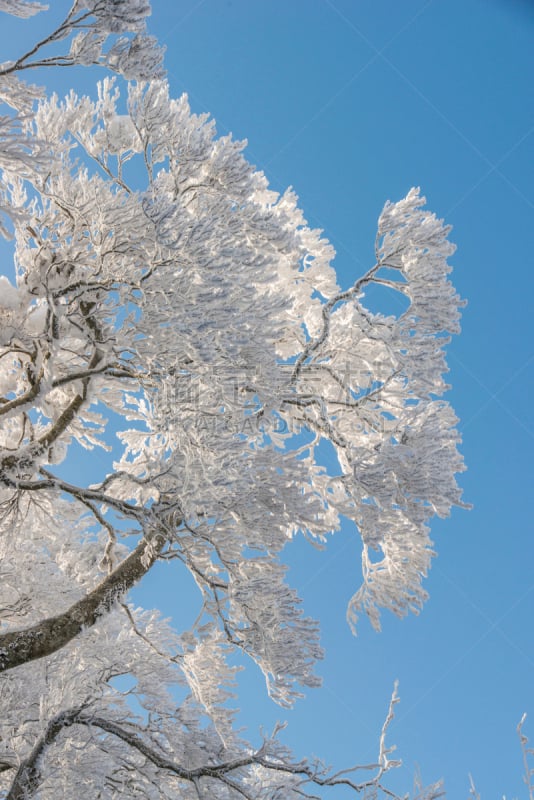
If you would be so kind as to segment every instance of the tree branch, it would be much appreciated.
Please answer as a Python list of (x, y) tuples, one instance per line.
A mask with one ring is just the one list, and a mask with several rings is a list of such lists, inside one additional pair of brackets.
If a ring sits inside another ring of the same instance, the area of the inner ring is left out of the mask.
[(26, 629), (6, 632), (0, 636), (0, 673), (34, 660), (53, 654), (70, 642), (85, 628), (90, 627), (113, 606), (114, 602), (126, 593), (153, 565), (166, 542), (166, 538), (159, 531), (149, 538), (145, 536), (133, 551), (92, 591), (61, 614), (45, 619)]
[[(302, 782), (325, 787), (343, 785), (358, 793), (372, 787), (379, 789), (392, 798), (397, 798), (396, 794), (385, 788), (380, 781), (386, 771), (400, 763), (384, 759), (384, 753), (392, 750), (385, 748), (383, 738), (392, 717), (392, 708), (397, 699), (394, 692), (386, 720), (383, 726), (380, 747), (379, 764), (362, 765), (331, 775), (320, 764), (312, 765), (305, 761), (293, 763), (265, 755), (266, 742), (261, 748), (242, 757), (190, 769), (184, 768), (145, 740), (135, 730), (128, 730), (116, 721), (87, 713), (83, 708), (64, 712), (53, 718), (25, 761), (20, 765), (6, 800), (27, 800), (38, 786), (40, 778), (39, 761), (47, 746), (53, 743), (62, 729), (74, 725), (96, 728), (117, 738), (142, 755), (157, 768), (171, 773), (181, 779), (193, 784), (198, 790), (200, 780), (204, 778), (220, 781), (248, 800), (253, 800), (253, 796), (233, 773), (248, 767), (259, 766), (269, 771), (284, 773), (301, 778)], [(353, 772), (358, 770), (377, 770), (376, 776), (361, 783), (357, 783), (346, 776), (348, 772)], [(299, 791), (305, 797), (311, 797), (307, 793)]]
[(323, 327), (321, 333), (315, 338), (308, 341), (304, 347), (303, 350), (295, 362), (293, 373), (293, 381), (298, 377), (306, 361), (325, 341), (329, 335), (331, 314), (336, 305), (341, 302), (355, 297), (360, 291), (363, 286), (373, 280), (375, 274), (382, 265), (378, 261), (367, 273), (356, 281), (352, 287), (345, 291), (339, 293), (331, 298), (322, 307)]
[(53, 744), (60, 732), (66, 727), (72, 725), (75, 717), (79, 710), (72, 712), (62, 712), (52, 719), (43, 735), (34, 746), (30, 754), (20, 765), (15, 776), (6, 800), (26, 800), (31, 797), (40, 784), (40, 777), (39, 760), (49, 745)]

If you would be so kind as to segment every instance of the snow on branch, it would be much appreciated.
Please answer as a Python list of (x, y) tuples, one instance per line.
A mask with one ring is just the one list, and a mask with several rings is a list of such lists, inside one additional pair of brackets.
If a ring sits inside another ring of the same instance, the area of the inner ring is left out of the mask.
[(49, 6), (36, 2), (31, 2), (31, 0), (0, 0), (0, 11), (22, 18), (27, 18), (47, 9)]
[[(278, 727), (271, 738), (265, 738), (259, 750), (246, 747), (243, 754), (236, 756), (230, 751), (196, 767), (183, 766), (162, 742), (148, 736), (141, 728), (101, 716), (87, 707), (62, 712), (49, 721), (42, 735), (28, 756), (19, 766), (6, 800), (20, 800), (32, 795), (38, 788), (46, 771), (47, 750), (55, 743), (61, 747), (61, 737), (75, 725), (91, 731), (88, 745), (95, 733), (107, 734), (125, 747), (122, 758), (128, 760), (127, 752), (132, 750), (143, 757), (144, 763), (156, 768), (163, 777), (162, 789), (166, 784), (166, 774), (178, 779), (176, 786), (185, 787), (189, 784), (198, 788), (200, 798), (206, 792), (212, 797), (223, 797), (229, 800), (275, 798), (283, 791), (285, 800), (316, 797), (312, 787), (328, 787), (344, 786), (355, 794), (367, 796), (401, 799), (383, 784), (383, 779), (391, 769), (399, 767), (401, 762), (387, 758), (395, 747), (387, 747), (385, 742), (386, 732), (393, 718), (393, 709), (399, 698), (395, 688), (381, 733), (378, 758), (375, 763), (354, 766), (336, 773), (319, 762), (295, 761), (277, 739)], [(419, 800), (433, 800), (441, 796), (439, 783), (419, 794)], [(368, 777), (358, 781), (354, 776), (358, 772), (370, 773)], [(142, 773), (145, 768), (142, 762), (137, 761), (137, 769)]]

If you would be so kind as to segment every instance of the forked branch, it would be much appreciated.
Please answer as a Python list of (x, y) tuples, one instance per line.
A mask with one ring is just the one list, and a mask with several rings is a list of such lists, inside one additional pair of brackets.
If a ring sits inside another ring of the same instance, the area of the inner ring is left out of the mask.
[[(393, 718), (393, 709), (398, 700), (396, 684), (381, 733), (379, 752), (377, 763), (356, 766), (333, 774), (320, 763), (311, 763), (307, 761), (293, 762), (277, 754), (275, 739), (265, 741), (259, 749), (245, 752), (243, 756), (191, 768), (184, 767), (162, 750), (152, 741), (148, 741), (135, 726), (121, 724), (81, 708), (61, 713), (53, 718), (25, 761), (20, 764), (6, 800), (19, 800), (31, 798), (40, 784), (41, 763), (48, 747), (55, 742), (63, 729), (76, 725), (82, 726), (108, 734), (118, 739), (159, 769), (197, 787), (206, 788), (214, 781), (219, 781), (232, 789), (234, 798), (242, 797), (246, 800), (257, 800), (258, 794), (248, 768), (259, 768), (268, 773), (275, 773), (288, 776), (289, 782), (285, 788), (277, 781), (273, 784), (274, 797), (278, 797), (280, 789), (284, 788), (294, 796), (313, 798), (305, 786), (325, 787), (344, 786), (358, 794), (372, 788), (395, 800), (400, 800), (397, 795), (382, 785), (382, 778), (390, 769), (399, 766), (401, 762), (389, 760), (387, 756), (394, 748), (385, 746), (385, 734)], [(360, 770), (376, 772), (371, 778), (359, 783), (348, 775)]]

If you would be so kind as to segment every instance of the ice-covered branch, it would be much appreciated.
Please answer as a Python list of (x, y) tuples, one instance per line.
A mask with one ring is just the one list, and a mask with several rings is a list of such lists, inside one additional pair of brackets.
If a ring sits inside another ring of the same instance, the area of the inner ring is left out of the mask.
[(37, 2), (33, 2), (30, 0), (0, 0), (0, 11), (14, 15), (23, 18), (27, 18), (39, 12), (47, 9), (47, 6)]
[(525, 712), (522, 717), (517, 727), (517, 731), (520, 741), (523, 759), (524, 771), (524, 781), (529, 794), (529, 800), (534, 800), (534, 767), (530, 766), (531, 760), (534, 755), (534, 748), (529, 745), (529, 741), (526, 735), (523, 731), (523, 727), (527, 716)]
[[(388, 760), (387, 755), (393, 748), (385, 746), (385, 734), (393, 714), (393, 706), (398, 699), (395, 693), (391, 701), (388, 715), (384, 723), (380, 739), (380, 753), (377, 763), (357, 765), (336, 773), (318, 762), (294, 761), (289, 751), (274, 738), (265, 739), (261, 747), (255, 750), (249, 747), (241, 747), (241, 752), (219, 756), (213, 755), (208, 762), (194, 767), (182, 765), (161, 737), (159, 742), (137, 726), (103, 716), (86, 708), (61, 712), (52, 719), (28, 756), (19, 767), (11, 785), (7, 800), (30, 799), (38, 789), (41, 778), (41, 771), (45, 766), (47, 749), (56, 741), (60, 746), (60, 733), (74, 725), (88, 729), (90, 736), (108, 734), (142, 757), (144, 761), (134, 760), (135, 768), (142, 773), (147, 762), (162, 772), (176, 777), (181, 782), (198, 786), (214, 798), (258, 800), (279, 797), (280, 791), (284, 790), (284, 800), (296, 800), (303, 797), (312, 798), (313, 786), (327, 788), (343, 786), (357, 794), (373, 790), (374, 797), (399, 798), (382, 783), (389, 770), (399, 766), (401, 762)], [(375, 773), (369, 777), (359, 781), (354, 777), (357, 772)], [(438, 798), (441, 794), (424, 792), (418, 798)], [(230, 794), (225, 793), (224, 786), (231, 790)]]
[[(48, 67), (71, 67), (77, 64), (105, 66), (123, 74), (130, 79), (157, 79), (163, 77), (162, 57), (164, 52), (155, 39), (145, 33), (145, 20), (150, 12), (150, 4), (141, 0), (87, 0), (83, 2), (75, 0), (65, 19), (51, 32), (15, 61), (0, 65), (0, 88), (2, 78), (29, 69)], [(1, 0), (0, 10), (21, 17), (26, 17), (48, 8), (38, 3), (10, 0)], [(60, 55), (42, 56), (40, 52), (50, 44), (68, 39), (73, 33), (70, 50)], [(110, 35), (114, 37), (110, 48), (106, 51), (103, 46)]]

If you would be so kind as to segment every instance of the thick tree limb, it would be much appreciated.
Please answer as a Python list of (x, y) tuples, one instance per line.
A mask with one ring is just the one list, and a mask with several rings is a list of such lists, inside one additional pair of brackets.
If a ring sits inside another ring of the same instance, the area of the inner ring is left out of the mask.
[(101, 616), (110, 610), (115, 601), (127, 592), (150, 568), (154, 564), (166, 541), (165, 537), (158, 533), (150, 539), (144, 537), (134, 550), (93, 590), (63, 613), (46, 619), (26, 629), (7, 632), (0, 636), (0, 672), (6, 671), (30, 661), (50, 655), (63, 647), (80, 633), (82, 629), (93, 626)]

